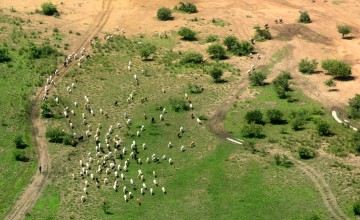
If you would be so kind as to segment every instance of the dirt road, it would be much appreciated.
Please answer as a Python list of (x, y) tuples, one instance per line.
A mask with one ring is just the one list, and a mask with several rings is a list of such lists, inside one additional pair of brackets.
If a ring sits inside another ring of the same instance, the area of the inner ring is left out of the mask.
[[(46, 185), (51, 168), (50, 158), (49, 156), (47, 142), (45, 135), (45, 122), (40, 117), (40, 112), (39, 105), (44, 94), (44, 86), (36, 92), (36, 96), (32, 100), (31, 123), (31, 129), (34, 141), (36, 146), (39, 159), (39, 164), (42, 168), (42, 173), (38, 172), (33, 176), (32, 181), (26, 188), (24, 192), (14, 205), (8, 214), (4, 219), (24, 219), (27, 212), (31, 210), (40, 196)], [(79, 51), (82, 48), (88, 48), (90, 45), (90, 40), (102, 30), (108, 19), (111, 12), (111, 4), (112, 0), (103, 0), (102, 9), (96, 17), (93, 25), (91, 25), (85, 37), (77, 46), (75, 51)], [(66, 67), (62, 66), (59, 70), (60, 75), (55, 77), (55, 81), (59, 81), (61, 77), (77, 62), (73, 62)], [(50, 88), (50, 93), (53, 89), (55, 88)]]

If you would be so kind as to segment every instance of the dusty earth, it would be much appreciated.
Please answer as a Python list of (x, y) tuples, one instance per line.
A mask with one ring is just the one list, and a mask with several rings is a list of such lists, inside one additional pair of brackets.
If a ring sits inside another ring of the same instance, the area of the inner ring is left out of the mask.
[[(150, 0), (145, 2), (138, 0), (54, 0), (61, 14), (60, 18), (46, 17), (36, 14), (29, 14), (41, 6), (38, 0), (30, 0), (24, 1), (17, 0), (0, 2), (0, 8), (7, 9), (14, 7), (17, 11), (17, 15), (33, 21), (33, 25), (40, 30), (57, 27), (65, 34), (64, 42), (70, 44), (70, 51), (77, 51), (83, 47), (87, 47), (90, 38), (97, 34), (101, 37), (103, 32), (113, 32), (115, 27), (124, 28), (126, 37), (137, 34), (145, 34), (150, 35), (167, 31), (168, 33), (182, 26), (190, 26), (199, 32), (199, 40), (210, 34), (216, 34), (222, 36), (233, 34), (241, 39), (249, 40), (254, 32), (253, 26), (257, 24), (261, 26), (268, 24), (275, 39), (262, 43), (257, 43), (256, 47), (258, 51), (264, 58), (264, 63), (278, 50), (286, 46), (292, 51), (290, 56), (275, 66), (269, 77), (270, 80), (279, 70), (288, 70), (293, 74), (298, 87), (302, 88), (305, 94), (321, 102), (329, 108), (335, 108), (344, 109), (349, 99), (360, 92), (359, 84), (360, 80), (360, 55), (356, 53), (360, 48), (360, 42), (358, 37), (360, 18), (358, 14), (360, 3), (354, 0), (320, 1), (312, 2), (312, 0), (299, 1), (271, 0), (256, 0), (252, 1), (238, 0), (226, 0), (222, 1), (208, 0), (200, 0), (190, 1), (197, 5), (199, 13), (192, 15), (174, 13), (174, 21), (159, 22), (156, 18), (157, 9), (164, 6), (171, 8), (179, 2), (178, 0)], [(22, 219), (26, 212), (31, 209), (46, 184), (47, 174), (50, 170), (50, 161), (44, 136), (44, 123), (39, 118), (38, 109), (34, 108), (32, 116), (32, 128), (37, 144), (40, 160), (46, 171), (44, 175), (36, 174), (33, 180), (7, 217), (11, 219)], [(352, 64), (354, 80), (341, 82), (337, 80), (336, 92), (329, 92), (323, 82), (331, 77), (322, 73), (305, 76), (296, 71), (299, 60), (306, 57), (319, 60), (327, 58), (336, 58), (344, 60)], [(239, 88), (224, 101), (223, 107), (214, 112), (215, 118), (213, 125), (218, 125), (222, 126), (222, 119), (225, 115), (226, 111), (235, 95), (247, 89), (247, 84), (240, 83)], [(342, 39), (336, 28), (340, 23), (353, 26), (352, 39)], [(301, 25), (297, 23), (299, 11), (308, 11), (313, 21), (311, 24)], [(183, 44), (178, 49), (186, 49), (190, 48), (201, 50), (205, 54), (205, 45)], [(246, 72), (247, 67), (241, 63), (242, 58), (231, 58), (228, 62), (236, 63), (242, 71)], [(212, 18), (221, 18), (226, 23), (224, 27), (217, 27), (210, 23)], [(214, 131), (221, 136), (227, 136), (221, 127)], [(284, 24), (275, 24), (274, 20), (282, 16)], [(188, 22), (193, 17), (199, 18), (200, 22)], [(39, 89), (35, 103), (44, 91)], [(81, 33), (81, 35), (69, 34), (69, 31)], [(60, 73), (64, 74), (70, 68), (62, 69)], [(213, 26), (210, 32), (208, 26)], [(339, 216), (343, 217), (340, 210)], [(322, 179), (314, 181), (322, 182)]]

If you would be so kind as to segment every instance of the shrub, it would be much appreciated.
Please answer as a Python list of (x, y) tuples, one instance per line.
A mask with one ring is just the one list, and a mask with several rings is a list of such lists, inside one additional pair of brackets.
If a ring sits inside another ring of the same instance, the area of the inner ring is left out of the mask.
[(290, 90), (289, 86), (289, 82), (288, 78), (289, 78), (288, 72), (284, 72), (279, 75), (272, 81), (275, 91), (277, 94), (279, 98), (286, 98), (286, 92)]
[(44, 14), (45, 15), (51, 16), (54, 15), (58, 14), (58, 12), (56, 6), (51, 2), (46, 2), (42, 4), (41, 7)]
[(300, 13), (299, 20), (297, 20), (301, 23), (310, 23), (312, 22), (309, 15), (306, 11), (300, 11)]
[(300, 72), (303, 73), (309, 74), (314, 73), (318, 65), (318, 63), (315, 59), (311, 60), (311, 61), (306, 58), (305, 59), (301, 59), (301, 60), (298, 65), (298, 67)]
[(67, 134), (63, 135), (63, 138), (62, 143), (65, 145), (70, 145), (75, 146), (77, 145), (77, 141), (75, 141), (74, 136), (71, 134)]
[(334, 80), (330, 79), (328, 81), (327, 79), (324, 83), (325, 86), (330, 87), (335, 87), (336, 86), (336, 82)]
[(274, 157), (276, 165), (282, 166), (287, 168), (291, 168), (289, 167), (293, 166), (293, 162), (290, 161), (287, 156), (283, 154), (284, 155), (275, 154)]
[(218, 59), (224, 59), (225, 57), (225, 53), (226, 55), (225, 49), (219, 44), (213, 44), (209, 46), (207, 50), (207, 54), (208, 52), (213, 58)]
[(186, 3), (180, 2), (178, 6), (175, 7), (175, 9), (185, 12), (190, 14), (198, 12), (197, 9), (197, 8), (194, 4), (190, 3)]
[(41, 104), (41, 116), (44, 118), (52, 118), (54, 116), (52, 110), (50, 108), (49, 104), (44, 102), (44, 103)]
[(306, 147), (301, 146), (300, 148), (299, 146), (298, 152), (301, 159), (311, 159), (315, 157), (316, 155), (316, 151), (313, 149)]
[(48, 138), (50, 142), (57, 143), (62, 143), (63, 141), (63, 137), (64, 135), (61, 129), (59, 128), (47, 128), (46, 131), (46, 138)]
[(353, 206), (353, 210), (355, 215), (360, 215), (360, 201), (356, 202)]
[(203, 62), (203, 55), (198, 52), (194, 51), (189, 51), (191, 52), (186, 52), (182, 58), (181, 57), (180, 63), (183, 64), (199, 64)]
[(162, 21), (171, 20), (172, 18), (172, 13), (170, 9), (165, 7), (161, 7), (163, 8), (158, 9), (157, 14), (157, 18)]
[(7, 62), (11, 61), (11, 58), (9, 52), (7, 48), (0, 48), (0, 63), (3, 62)]
[(30, 160), (29, 158), (23, 150), (18, 150), (18, 149), (14, 151), (14, 156), (16, 161), (27, 162)]
[(15, 147), (19, 149), (23, 149), (27, 147), (27, 145), (24, 141), (22, 136), (21, 135), (17, 135), (14, 139), (13, 142), (14, 140)]
[(358, 119), (356, 118), (360, 118), (360, 95), (358, 94), (356, 94), (355, 97), (349, 100), (350, 114), (351, 118)]
[(345, 79), (350, 77), (352, 73), (350, 65), (342, 61), (337, 60), (333, 59), (327, 59), (322, 62), (322, 68), (328, 71), (328, 74), (332, 75), (335, 78), (341, 79)]
[(252, 85), (257, 86), (263, 86), (265, 83), (264, 82), (267, 77), (266, 73), (262, 71), (256, 71), (252, 73), (249, 77), (249, 79)]
[(292, 125), (293, 130), (301, 130), (305, 124), (306, 124), (309, 117), (309, 114), (307, 110), (303, 109), (296, 111), (292, 111), (290, 115), (291, 123), (291, 127)]
[(245, 120), (248, 124), (253, 123), (258, 124), (262, 124), (263, 122), (263, 115), (260, 110), (250, 110), (252, 111), (248, 111), (245, 116)]
[(263, 136), (262, 133), (262, 126), (254, 123), (250, 123), (252, 124), (245, 124), (242, 128), (241, 132), (244, 137), (253, 138), (261, 138)]
[(215, 82), (219, 82), (223, 74), (223, 72), (221, 68), (215, 67), (214, 68), (210, 70), (210, 74), (212, 77), (214, 81)]
[(330, 128), (330, 124), (325, 121), (322, 121), (322, 120), (318, 122), (317, 123), (316, 127), (319, 135), (322, 136), (326, 136), (331, 134)]
[(48, 45), (43, 45), (39, 47), (33, 44), (30, 44), (29, 51), (29, 55), (31, 59), (38, 59), (47, 57), (51, 55), (56, 55), (57, 53), (57, 51), (55, 49)]
[(185, 102), (186, 101), (182, 99), (170, 98), (169, 101), (172, 108), (175, 112), (180, 112), (178, 111), (184, 110), (186, 111), (190, 109), (189, 105)]
[(268, 109), (266, 113), (267, 116), (269, 121), (270, 121), (270, 123), (274, 124), (281, 123), (283, 121), (282, 116), (283, 118), (283, 114), (280, 110), (276, 109)]
[(342, 38), (345, 38), (345, 35), (350, 34), (352, 30), (352, 27), (347, 25), (341, 25), (337, 26), (338, 31), (341, 35), (342, 33)]
[(147, 60), (150, 55), (154, 53), (155, 53), (156, 49), (156, 46), (152, 44), (148, 43), (146, 43), (141, 45), (139, 53), (140, 53), (140, 56), (146, 60)]
[(219, 36), (215, 35), (208, 35), (207, 37), (206, 35), (205, 42), (208, 43), (215, 42), (219, 40)]
[(190, 83), (188, 84), (188, 88), (190, 92), (190, 93), (197, 94), (198, 94), (202, 93), (204, 89), (201, 85), (198, 85)]
[(231, 50), (232, 47), (236, 45), (239, 41), (238, 41), (237, 37), (233, 36), (229, 36), (225, 37), (225, 38), (223, 42), (225, 46), (226, 46), (228, 50)]
[(261, 29), (260, 26), (257, 25), (254, 27), (255, 31), (254, 39), (258, 41), (260, 41), (271, 40), (272, 38), (271, 34), (268, 29)]
[(196, 40), (196, 32), (192, 30), (189, 28), (185, 27), (181, 27), (178, 32), (179, 35), (183, 37), (181, 38), (184, 40)]

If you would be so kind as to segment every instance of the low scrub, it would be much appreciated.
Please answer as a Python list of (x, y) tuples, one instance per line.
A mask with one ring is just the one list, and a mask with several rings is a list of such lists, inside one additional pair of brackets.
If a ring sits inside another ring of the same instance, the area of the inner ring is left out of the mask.
[(282, 99), (287, 97), (287, 93), (290, 89), (289, 84), (289, 78), (291, 78), (291, 76), (289, 72), (283, 72), (277, 76), (272, 82), (274, 89), (278, 96), (278, 97)]
[(14, 152), (14, 157), (16, 161), (26, 162), (30, 161), (30, 159), (26, 154), (26, 152), (22, 150), (16, 149)]
[(331, 133), (330, 128), (330, 124), (328, 122), (321, 120), (316, 123), (316, 127), (317, 131), (320, 136), (329, 136)]
[(349, 100), (350, 114), (349, 116), (352, 118), (356, 119), (360, 118), (360, 95), (358, 94), (356, 94), (355, 97)]
[(263, 115), (260, 110), (250, 110), (252, 111), (248, 111), (245, 116), (245, 121), (249, 124), (253, 123), (258, 124), (262, 124), (263, 122)]
[(171, 20), (172, 18), (172, 13), (170, 9), (165, 7), (161, 7), (163, 8), (158, 9), (157, 14), (157, 18), (162, 21), (164, 21)]
[(304, 24), (308, 23), (311, 23), (312, 21), (308, 13), (309, 12), (304, 11), (300, 11), (300, 13), (299, 20), (297, 20), (301, 23), (306, 23)]
[(194, 51), (189, 51), (191, 52), (186, 52), (183, 56), (180, 61), (180, 64), (201, 64), (203, 61), (203, 55), (198, 52)]
[(274, 157), (276, 165), (282, 166), (288, 168), (292, 167), (293, 166), (293, 162), (290, 161), (287, 156), (283, 154), (284, 155), (275, 154)]
[(197, 94), (199, 94), (203, 92), (204, 90), (203, 86), (201, 85), (199, 85), (190, 83), (188, 84), (188, 88), (190, 92), (190, 93)]
[(49, 16), (54, 16), (52, 15), (58, 16), (59, 14), (59, 13), (56, 6), (51, 2), (46, 2), (41, 5), (42, 11), (43, 14)]
[(257, 25), (254, 27), (255, 31), (254, 38), (256, 41), (260, 41), (260, 42), (268, 40), (271, 40), (272, 38), (272, 36), (268, 29), (261, 29), (260, 26)]
[(217, 44), (213, 44), (208, 47), (207, 52), (210, 55), (215, 59), (225, 59), (226, 57), (226, 52), (224, 47), (220, 44), (216, 43)]
[(19, 149), (24, 149), (28, 146), (27, 145), (24, 141), (22, 136), (21, 135), (17, 135), (14, 139), (14, 141), (13, 141), (15, 145), (16, 148)]
[(191, 13), (196, 13), (198, 12), (197, 8), (194, 4), (190, 3), (186, 3), (180, 2), (179, 5), (175, 6), (175, 10), (178, 10), (186, 13), (193, 14)]
[(242, 127), (241, 132), (244, 137), (253, 138), (261, 138), (265, 135), (262, 134), (262, 129), (263, 129), (261, 125), (253, 123), (249, 124), (246, 124)]
[(52, 55), (56, 55), (58, 54), (57, 50), (51, 47), (50, 45), (46, 44), (41, 46), (37, 46), (33, 44), (30, 44), (29, 51), (29, 55), (31, 59), (36, 59), (45, 58)]
[(181, 39), (191, 41), (196, 40), (196, 32), (192, 30), (189, 28), (185, 27), (181, 27), (178, 32), (178, 34), (183, 38)]
[(50, 142), (57, 143), (61, 143), (63, 142), (64, 134), (60, 128), (47, 128), (46, 131), (46, 138), (48, 138)]
[(316, 157), (317, 154), (315, 150), (310, 148), (301, 146), (300, 148), (299, 146), (298, 152), (301, 159), (311, 159), (315, 157)]
[(306, 74), (310, 74), (314, 73), (318, 65), (318, 63), (315, 59), (311, 60), (308, 60), (308, 58), (304, 58), (306, 59), (301, 59), (301, 60), (298, 65), (299, 71), (302, 73)]
[(8, 62), (12, 60), (11, 59), (9, 52), (7, 48), (0, 48), (0, 63), (4, 62)]
[(347, 63), (334, 59), (326, 59), (328, 60), (324, 60), (321, 64), (322, 68), (328, 71), (328, 74), (338, 79), (348, 79), (352, 74), (351, 66)]
[(205, 42), (208, 43), (215, 42), (219, 40), (219, 36), (217, 35), (208, 35), (207, 37), (206, 35)]
[(296, 131), (303, 129), (303, 127), (307, 122), (309, 118), (309, 113), (308, 111), (304, 109), (301, 109), (297, 111), (292, 111), (290, 115), (292, 129)]
[(353, 207), (353, 211), (355, 215), (360, 216), (360, 201), (356, 201), (358, 202), (354, 203)]
[(180, 112), (182, 110), (188, 111), (190, 108), (188, 104), (184, 99), (172, 98), (170, 98), (169, 101), (172, 108), (175, 112)]
[(283, 122), (284, 121), (283, 118), (283, 114), (280, 110), (276, 109), (268, 109), (266, 113), (267, 116), (269, 121), (271, 122), (269, 123), (275, 124), (279, 124)]
[(214, 68), (210, 70), (210, 74), (214, 81), (216, 83), (221, 81), (221, 77), (223, 76), (223, 70), (220, 68), (215, 66)]
[(254, 50), (254, 46), (249, 42), (245, 41), (240, 41), (234, 36), (227, 36), (224, 40), (224, 44), (227, 48), (227, 50), (234, 54), (238, 56), (242, 56), (247, 55)]
[(151, 55), (155, 53), (156, 49), (156, 46), (152, 44), (148, 43), (145, 43), (141, 45), (140, 46), (139, 52), (142, 59), (143, 58), (144, 60), (148, 60), (148, 59)]
[(262, 86), (266, 84), (264, 82), (267, 77), (267, 74), (263, 71), (256, 71), (252, 73), (249, 77), (249, 79), (252, 85), (257, 86)]

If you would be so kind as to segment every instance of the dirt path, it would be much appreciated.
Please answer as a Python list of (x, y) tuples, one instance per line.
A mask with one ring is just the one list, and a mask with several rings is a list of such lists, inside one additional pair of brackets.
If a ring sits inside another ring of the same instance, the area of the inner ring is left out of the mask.
[[(39, 104), (44, 94), (44, 86), (36, 91), (36, 96), (32, 100), (31, 123), (31, 129), (34, 141), (36, 146), (39, 159), (39, 163), (42, 167), (42, 173), (36, 172), (32, 179), (32, 181), (26, 188), (21, 196), (14, 205), (8, 214), (4, 219), (24, 219), (27, 212), (29, 212), (35, 204), (45, 187), (48, 179), (51, 168), (50, 160), (48, 150), (47, 141), (45, 135), (45, 121), (40, 118), (40, 113)], [(83, 41), (77, 46), (75, 51), (79, 51), (82, 48), (88, 48), (90, 45), (90, 40), (102, 30), (108, 19), (112, 9), (110, 8), (112, 0), (103, 0), (101, 11), (95, 19), (94, 25), (91, 25)], [(59, 76), (57, 76), (53, 79), (58, 82), (71, 67), (77, 62), (73, 62), (66, 67), (62, 66), (59, 70)], [(55, 88), (50, 88), (50, 92)]]

